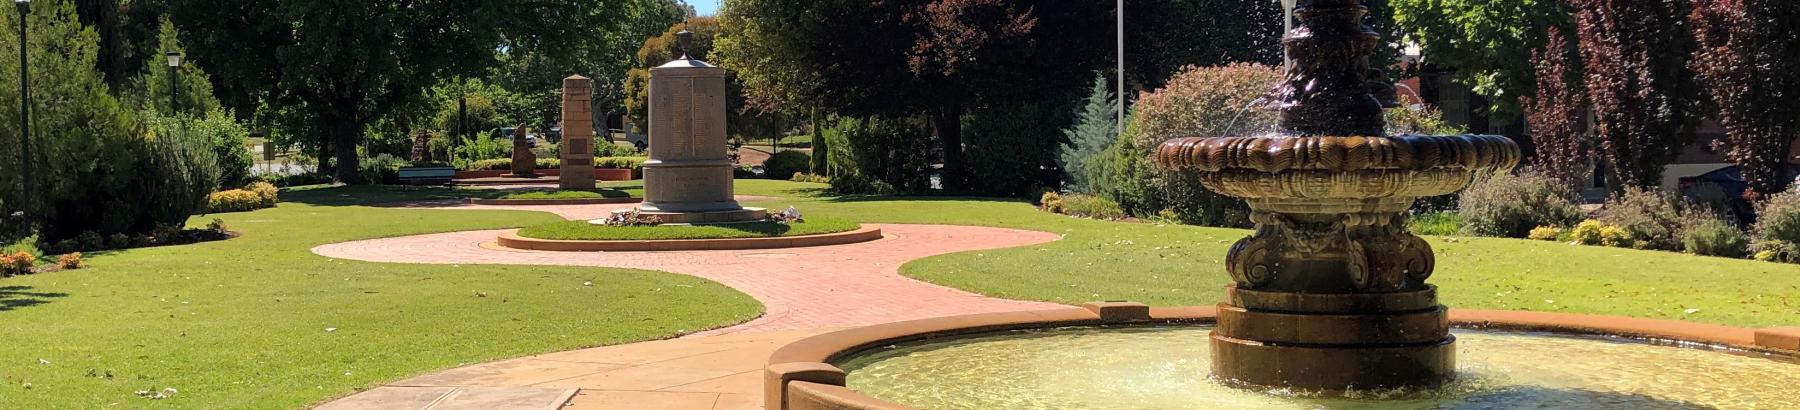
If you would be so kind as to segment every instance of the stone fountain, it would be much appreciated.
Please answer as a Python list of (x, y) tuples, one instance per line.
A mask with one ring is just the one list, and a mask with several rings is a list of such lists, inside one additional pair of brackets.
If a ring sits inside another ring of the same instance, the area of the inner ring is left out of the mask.
[(1232, 247), (1225, 262), (1235, 285), (1227, 288), (1227, 300), (1219, 305), (1218, 327), (1211, 337), (1214, 375), (1223, 382), (1248, 387), (1289, 387), (1322, 392), (1436, 386), (1454, 379), (1456, 356), (1445, 307), (1436, 301), (1435, 287), (1426, 283), (1436, 267), (1431, 246), (1406, 228), (1408, 210), (1417, 198), (1450, 194), (1468, 186), (1477, 175), (1509, 170), (1521, 159), (1516, 143), (1501, 136), (1391, 136), (1385, 134), (1383, 94), (1392, 89), (1370, 81), (1369, 56), (1378, 44), (1379, 36), (1362, 22), (1368, 11), (1360, 0), (1299, 0), (1294, 13), (1300, 22), (1282, 39), (1292, 63), (1283, 82), (1274, 89), (1267, 108), (1279, 112), (1279, 129), (1271, 134), (1249, 137), (1174, 139), (1160, 146), (1155, 158), (1164, 169), (1199, 172), (1206, 188), (1248, 201), (1256, 231)]

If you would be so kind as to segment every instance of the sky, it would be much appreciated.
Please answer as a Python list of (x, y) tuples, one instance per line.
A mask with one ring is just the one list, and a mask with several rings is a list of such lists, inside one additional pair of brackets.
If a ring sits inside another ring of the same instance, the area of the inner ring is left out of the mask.
[(718, 6), (721, 0), (687, 0), (687, 3), (691, 5), (695, 8), (698, 15), (711, 15), (716, 14)]

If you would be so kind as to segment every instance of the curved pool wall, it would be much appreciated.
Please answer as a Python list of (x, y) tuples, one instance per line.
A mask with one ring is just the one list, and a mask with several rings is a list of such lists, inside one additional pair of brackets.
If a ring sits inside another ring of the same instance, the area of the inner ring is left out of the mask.
[[(847, 387), (847, 372), (832, 363), (842, 363), (875, 348), (918, 342), (963, 340), (971, 336), (1009, 330), (1104, 326), (1210, 325), (1217, 317), (1213, 307), (1151, 308), (1128, 302), (1089, 303), (1081, 307), (937, 318), (864, 327), (823, 334), (784, 346), (772, 355), (765, 373), (765, 407), (771, 409), (907, 409), (912, 407), (879, 398)], [(1709, 324), (1634, 318), (1535, 312), (1452, 310), (1451, 321), (1460, 329), (1557, 333), (1560, 338), (1602, 336), (1620, 340), (1733, 350), (1743, 353), (1793, 357), (1800, 354), (1800, 328), (1749, 329)]]

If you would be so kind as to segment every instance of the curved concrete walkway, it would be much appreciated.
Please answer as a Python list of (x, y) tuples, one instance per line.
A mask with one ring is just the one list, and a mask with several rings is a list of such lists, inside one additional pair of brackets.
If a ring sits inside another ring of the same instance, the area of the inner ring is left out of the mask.
[[(762, 364), (774, 349), (794, 340), (835, 329), (942, 316), (1045, 308), (1059, 305), (992, 298), (914, 280), (897, 274), (899, 266), (909, 260), (955, 252), (1025, 246), (1059, 240), (1056, 234), (1011, 229), (933, 225), (875, 225), (883, 228), (884, 240), (849, 245), (771, 250), (664, 252), (610, 252), (578, 253), (513, 250), (492, 245), (495, 237), (510, 230), (469, 231), (360, 241), (319, 246), (312, 252), (332, 258), (401, 263), (551, 265), (632, 268), (689, 274), (718, 282), (748, 294), (765, 305), (764, 315), (747, 323), (675, 339), (553, 353), (459, 368), (407, 379), (326, 404), (320, 409), (466, 408), (575, 409), (760, 409)], [(457, 209), (510, 209), (554, 212), (569, 219), (593, 219), (633, 204), (513, 207), (423, 203), (414, 207)]]

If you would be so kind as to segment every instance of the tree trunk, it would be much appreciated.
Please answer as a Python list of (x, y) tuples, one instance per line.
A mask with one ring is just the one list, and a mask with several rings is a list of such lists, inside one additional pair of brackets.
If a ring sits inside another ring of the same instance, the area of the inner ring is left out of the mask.
[[(355, 114), (339, 114), (327, 125), (336, 159), (334, 177), (340, 182), (347, 184), (355, 184), (362, 183), (359, 171), (359, 159), (356, 152), (357, 142), (362, 126), (355, 119)], [(368, 181), (376, 184), (381, 181)]]
[(960, 121), (961, 107), (960, 103), (953, 103), (933, 111), (931, 115), (934, 131), (937, 135), (943, 154), (943, 169), (940, 175), (940, 181), (944, 190), (959, 191), (965, 187), (966, 168), (963, 159), (962, 145), (962, 134)]
[(811, 150), (812, 148), (810, 170), (813, 175), (828, 175), (828, 147), (821, 132), (824, 125), (821, 120), (818, 108), (814, 107), (810, 112), (811, 132)]

